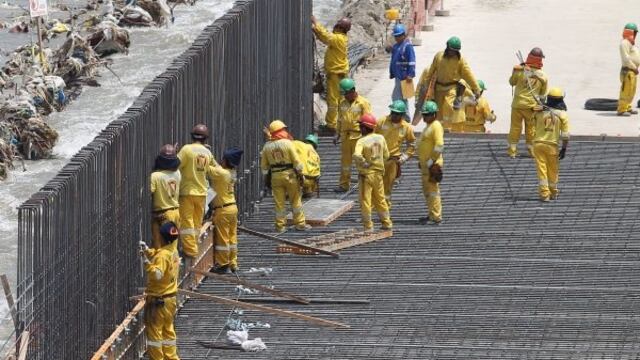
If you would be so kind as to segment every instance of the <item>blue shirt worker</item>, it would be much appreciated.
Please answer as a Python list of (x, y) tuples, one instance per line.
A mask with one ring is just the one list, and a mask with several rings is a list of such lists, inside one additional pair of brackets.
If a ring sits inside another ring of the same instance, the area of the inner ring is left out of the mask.
[(394, 36), (396, 42), (393, 46), (391, 51), (390, 74), (390, 78), (395, 80), (395, 84), (392, 96), (392, 100), (403, 100), (408, 108), (408, 101), (403, 96), (401, 82), (405, 80), (412, 80), (415, 76), (415, 72), (416, 58), (413, 46), (407, 36), (405, 26), (401, 24), (399, 24), (394, 27), (392, 35)]

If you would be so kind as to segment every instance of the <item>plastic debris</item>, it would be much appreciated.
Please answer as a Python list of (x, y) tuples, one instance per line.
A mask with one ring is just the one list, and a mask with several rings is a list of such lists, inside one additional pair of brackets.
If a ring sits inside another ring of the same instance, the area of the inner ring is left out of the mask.
[(263, 323), (259, 321), (255, 323), (246, 323), (239, 319), (229, 318), (224, 326), (228, 329), (238, 331), (251, 329), (256, 328), (268, 329), (272, 327), (267, 323)]
[(227, 333), (227, 338), (230, 343), (236, 345), (240, 345), (243, 350), (249, 352), (257, 352), (265, 350), (267, 348), (261, 338), (256, 338), (252, 340), (248, 339), (249, 335), (247, 330), (243, 330), (239, 331), (229, 330)]
[(265, 267), (255, 268), (253, 267), (248, 270), (243, 272), (245, 274), (252, 274), (256, 273), (261, 275), (264, 276), (269, 276), (273, 271), (273, 269), (269, 267)]
[(257, 294), (261, 293), (257, 290), (252, 290), (254, 289), (247, 288), (241, 285), (237, 285), (235, 289), (238, 294)]

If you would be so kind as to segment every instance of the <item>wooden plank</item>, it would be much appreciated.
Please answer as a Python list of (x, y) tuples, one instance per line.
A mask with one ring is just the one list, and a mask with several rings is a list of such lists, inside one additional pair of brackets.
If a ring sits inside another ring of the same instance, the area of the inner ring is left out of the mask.
[(133, 320), (144, 307), (146, 302), (144, 298), (139, 300), (133, 309), (127, 315), (122, 323), (116, 327), (114, 331), (98, 350), (92, 357), (91, 360), (102, 360), (102, 357), (110, 353), (110, 348), (116, 341)]
[(28, 346), (30, 338), (30, 334), (27, 330), (23, 331), (20, 337), (20, 347), (18, 356), (18, 360), (26, 360), (27, 358), (28, 350)]
[[(306, 223), (313, 226), (326, 226), (350, 210), (354, 205), (354, 201), (340, 200), (339, 199), (313, 198), (303, 204), (303, 211), (305, 215)], [(292, 224), (292, 215), (290, 212), (287, 217), (288, 224)]]
[(13, 321), (14, 329), (18, 329), (18, 322), (16, 309), (9, 282), (5, 273), (0, 276), (0, 281), (2, 282), (2, 286), (4, 290), (5, 297), (10, 311), (11, 316)]
[(246, 233), (266, 239), (283, 243), (289, 245), (312, 251), (323, 254), (329, 255), (333, 257), (338, 258), (340, 255), (334, 252), (325, 250), (294, 241), (280, 238), (273, 236), (260, 232), (253, 230), (247, 228), (242, 226), (238, 226), (238, 230), (242, 232)]
[(283, 291), (272, 289), (268, 287), (243, 280), (235, 277), (231, 277), (223, 275), (210, 272), (203, 271), (196, 269), (191, 269), (192, 272), (211, 278), (224, 282), (233, 284), (242, 285), (246, 287), (258, 290), (262, 292), (271, 294), (280, 297), (288, 299), (298, 303), (308, 305), (309, 301), (304, 298)]
[(328, 250), (334, 251), (343, 249), (372, 242), (375, 241), (391, 237), (393, 234), (392, 230), (383, 230), (381, 231), (367, 233), (363, 232), (362, 234), (363, 236), (344, 241), (339, 241), (324, 248)]
[(298, 319), (313, 323), (319, 325), (337, 328), (351, 328), (348, 325), (341, 323), (323, 319), (289, 311), (253, 304), (234, 300), (218, 296), (200, 293), (188, 290), (178, 289), (178, 293), (188, 296), (231, 306), (245, 309), (258, 311), (280, 316)]
[[(383, 230), (372, 232), (357, 231), (352, 228), (329, 234), (325, 234), (309, 238), (304, 240), (306, 245), (329, 251), (335, 251), (351, 247), (368, 243), (390, 237), (394, 234), (391, 230)], [(316, 255), (317, 252), (284, 245), (279, 245), (276, 250), (279, 253), (292, 253), (300, 255)]]

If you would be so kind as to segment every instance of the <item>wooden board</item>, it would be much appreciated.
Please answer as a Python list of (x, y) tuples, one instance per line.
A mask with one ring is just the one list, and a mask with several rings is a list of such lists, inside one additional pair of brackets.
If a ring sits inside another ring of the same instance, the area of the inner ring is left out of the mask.
[[(328, 251), (334, 251), (359, 245), (391, 237), (393, 234), (392, 230), (382, 230), (370, 232), (360, 231), (352, 228), (334, 233), (326, 234), (305, 239), (301, 241), (305, 244), (319, 248)], [(285, 245), (280, 245), (275, 249), (279, 253), (292, 253), (302, 255), (317, 255), (314, 251), (293, 246)]]
[[(349, 201), (336, 199), (314, 198), (303, 204), (303, 210), (305, 215), (306, 223), (312, 226), (326, 226), (351, 209), (354, 205), (354, 201)], [(289, 224), (292, 224), (292, 215), (290, 212), (287, 219)]]

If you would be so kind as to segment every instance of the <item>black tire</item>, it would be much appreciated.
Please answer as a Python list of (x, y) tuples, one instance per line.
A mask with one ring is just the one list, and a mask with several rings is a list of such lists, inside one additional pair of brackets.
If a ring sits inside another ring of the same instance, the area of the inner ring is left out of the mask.
[(602, 111), (617, 111), (618, 99), (593, 98), (589, 99), (585, 102), (585, 109), (589, 110)]

